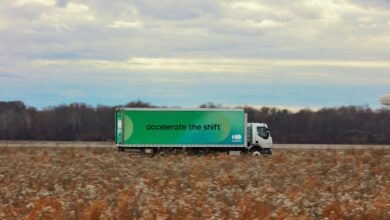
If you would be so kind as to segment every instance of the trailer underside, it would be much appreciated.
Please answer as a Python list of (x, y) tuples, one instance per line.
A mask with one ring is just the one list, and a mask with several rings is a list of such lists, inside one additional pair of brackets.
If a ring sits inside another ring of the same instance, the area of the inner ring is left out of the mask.
[(187, 154), (199, 155), (213, 153), (226, 153), (230, 155), (251, 154), (255, 155), (266, 154), (272, 154), (272, 149), (267, 149), (259, 147), (249, 147), (237, 146), (231, 147), (221, 146), (215, 147), (217, 146), (192, 146), (194, 145), (188, 146), (184, 145), (178, 146), (179, 145), (172, 146), (160, 145), (162, 146), (155, 145), (151, 146), (145, 145), (139, 145), (135, 146), (127, 145), (117, 145), (119, 151), (124, 152), (138, 152), (141, 154), (159, 155), (162, 156), (168, 154), (178, 154), (182, 153)]

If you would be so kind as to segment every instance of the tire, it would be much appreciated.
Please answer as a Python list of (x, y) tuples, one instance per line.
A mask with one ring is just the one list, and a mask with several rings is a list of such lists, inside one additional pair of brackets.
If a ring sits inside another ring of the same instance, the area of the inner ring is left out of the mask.
[(164, 151), (160, 151), (158, 154), (159, 157), (162, 158), (166, 156), (165, 152)]
[(260, 157), (261, 156), (261, 152), (259, 150), (256, 150), (252, 151), (252, 156), (255, 157)]

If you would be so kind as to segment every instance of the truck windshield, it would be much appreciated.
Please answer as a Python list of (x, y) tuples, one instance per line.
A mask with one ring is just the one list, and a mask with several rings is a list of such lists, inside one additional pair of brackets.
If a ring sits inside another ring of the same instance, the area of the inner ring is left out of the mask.
[(270, 135), (270, 132), (268, 128), (264, 127), (257, 127), (257, 132), (258, 136), (259, 136), (264, 139), (268, 139)]

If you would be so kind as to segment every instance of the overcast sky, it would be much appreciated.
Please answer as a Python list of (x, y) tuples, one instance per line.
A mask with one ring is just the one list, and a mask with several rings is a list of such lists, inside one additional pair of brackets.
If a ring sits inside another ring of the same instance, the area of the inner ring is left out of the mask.
[(0, 101), (20, 100), (32, 106), (40, 107), (75, 102), (83, 102), (93, 105), (99, 104), (116, 105), (139, 99), (156, 105), (193, 107), (206, 102), (213, 102), (226, 105), (283, 106), (291, 108), (304, 107), (316, 108), (325, 106), (329, 107), (345, 105), (368, 105), (374, 108), (380, 107), (379, 99), (382, 94), (390, 92), (390, 0), (355, 1), (295, 0), (234, 1), (190, 0), (186, 1), (164, 0), (114, 0), (0, 0)]

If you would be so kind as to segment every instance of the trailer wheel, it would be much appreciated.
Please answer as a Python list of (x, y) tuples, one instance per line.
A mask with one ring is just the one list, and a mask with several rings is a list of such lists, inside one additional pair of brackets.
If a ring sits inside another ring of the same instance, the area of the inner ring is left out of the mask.
[(162, 158), (166, 156), (165, 153), (166, 152), (160, 151), (158, 154), (159, 157)]
[(170, 153), (173, 155), (178, 155), (180, 153), (178, 149), (174, 148), (176, 149), (172, 149), (172, 151)]

